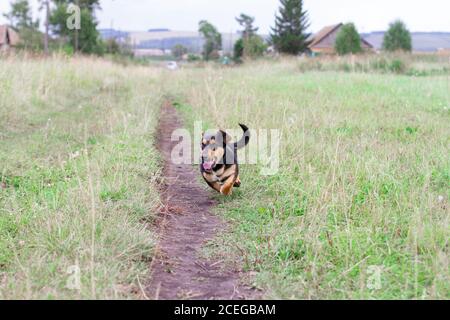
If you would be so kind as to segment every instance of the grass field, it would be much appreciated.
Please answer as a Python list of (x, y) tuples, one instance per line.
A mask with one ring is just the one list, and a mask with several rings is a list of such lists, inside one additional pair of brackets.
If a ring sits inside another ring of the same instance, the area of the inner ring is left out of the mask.
[[(160, 169), (158, 155), (153, 148), (153, 139), (161, 93), (157, 84), (158, 70), (133, 67), (124, 68), (99, 60), (79, 58), (75, 60), (57, 58), (53, 60), (21, 61), (17, 59), (0, 60), (0, 299), (19, 299), (126, 298), (140, 296), (139, 281), (148, 277), (148, 267), (154, 244), (154, 236), (146, 225), (152, 221), (154, 209), (160, 199), (154, 185)], [(78, 291), (77, 274), (81, 281)]]
[[(450, 94), (449, 65), (435, 63), (418, 77), (362, 68), (332, 67), (332, 62), (323, 63), (319, 70), (298, 60), (263, 61), (232, 68), (208, 66), (168, 72), (154, 67), (116, 65), (110, 62), (85, 58), (37, 60), (22, 60), (11, 58), (0, 62), (0, 299), (141, 298), (141, 283), (148, 279), (156, 236), (150, 227), (159, 204), (156, 182), (160, 174), (160, 158), (153, 145), (159, 109), (166, 94), (176, 97), (177, 107), (190, 128), (197, 119), (211, 127), (236, 128), (239, 121), (254, 129), (279, 129), (282, 135), (279, 172), (272, 176), (260, 175), (261, 164), (241, 166), (243, 186), (229, 198), (219, 197), (217, 212), (229, 222), (230, 228), (209, 245), (205, 253), (240, 263), (255, 276), (255, 284), (264, 290), (266, 298), (327, 299), (338, 298), (411, 299), (450, 298), (449, 252), (450, 160)], [(80, 275), (81, 284), (77, 290), (76, 274)]]
[(276, 64), (264, 62), (233, 69), (190, 69), (171, 75), (172, 94), (178, 97), (179, 107), (190, 123), (200, 120), (212, 127), (235, 128), (240, 121), (256, 129), (280, 129), (282, 134), (279, 173), (273, 176), (259, 175), (260, 166), (244, 165), (242, 171), (243, 187), (230, 198), (218, 197), (221, 204), (219, 210), (233, 225), (232, 231), (223, 234), (211, 247), (212, 254), (242, 260), (247, 270), (256, 273), (256, 284), (267, 291), (266, 298), (328, 299), (332, 298), (421, 299), (450, 297), (449, 274), (450, 123), (450, 83), (448, 77), (422, 77), (330, 71), (305, 71), (298, 61), (283, 61)]

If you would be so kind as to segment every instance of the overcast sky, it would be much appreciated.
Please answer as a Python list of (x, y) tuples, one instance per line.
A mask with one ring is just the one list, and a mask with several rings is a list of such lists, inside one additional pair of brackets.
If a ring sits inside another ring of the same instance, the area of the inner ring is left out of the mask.
[[(146, 30), (150, 28), (169, 28), (173, 30), (197, 30), (198, 21), (202, 19), (208, 20), (214, 24), (223, 32), (237, 31), (238, 25), (233, 18), (242, 12), (255, 16), (257, 25), (262, 33), (268, 33), (273, 23), (279, 0), (228, 0), (224, 1), (210, 0), (101, 0), (102, 10), (97, 13), (100, 28), (108, 28), (112, 26), (117, 29), (132, 31)], [(361, 32), (385, 30), (389, 22), (400, 17), (412, 31), (450, 31), (450, 0), (429, 0), (425, 1), (413, 0), (304, 0), (305, 7), (309, 12), (311, 23), (311, 31), (317, 31), (323, 26), (340, 22), (353, 21)], [(9, 0), (0, 0), (1, 23), (6, 22), (2, 15), (9, 10)], [(37, 15), (37, 0), (30, 0)]]

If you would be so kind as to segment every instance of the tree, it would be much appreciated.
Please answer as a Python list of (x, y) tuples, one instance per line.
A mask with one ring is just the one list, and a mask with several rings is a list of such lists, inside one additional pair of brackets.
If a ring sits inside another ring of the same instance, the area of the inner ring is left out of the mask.
[(361, 39), (359, 34), (354, 24), (352, 23), (348, 23), (343, 25), (338, 33), (336, 37), (335, 48), (336, 52), (340, 55), (345, 55), (350, 53), (354, 54), (362, 52)]
[(56, 5), (65, 4), (67, 5), (72, 4), (79, 6), (81, 9), (85, 9), (89, 11), (89, 12), (94, 14), (95, 10), (99, 10), (101, 9), (100, 4), (100, 0), (52, 0)]
[(11, 11), (3, 16), (8, 19), (11, 26), (17, 30), (25, 28), (30, 28), (37, 29), (39, 26), (39, 20), (34, 21), (32, 15), (31, 8), (28, 0), (16, 0), (11, 2)]
[(244, 28), (241, 32), (242, 38), (235, 43), (234, 50), (234, 58), (236, 61), (240, 61), (242, 57), (252, 57), (252, 58), (263, 55), (264, 51), (266, 50), (266, 46), (262, 38), (255, 34), (259, 28), (253, 26), (255, 18), (248, 15), (242, 13), (239, 17), (236, 17), (236, 21)]
[(49, 53), (49, 41), (50, 15), (50, 0), (39, 0), (40, 5), (39, 10), (45, 10), (45, 20), (44, 22), (45, 30), (43, 38), (44, 48), (44, 52), (47, 56)]
[(41, 34), (38, 29), (39, 27), (39, 20), (34, 20), (32, 16), (32, 11), (28, 0), (16, 0), (11, 3), (11, 11), (4, 15), (9, 21), (10, 25), (19, 33), (21, 40), (20, 47), (21, 47), (27, 50), (39, 51), (42, 50)]
[(246, 39), (254, 35), (260, 29), (258, 28), (253, 26), (253, 25), (255, 18), (245, 14), (241, 13), (240, 16), (235, 18), (238, 23), (244, 28), (242, 32), (242, 37)]
[(411, 35), (405, 24), (402, 21), (398, 20), (391, 23), (387, 32), (385, 33), (382, 46), (383, 50), (390, 51), (396, 51), (401, 50), (409, 52), (413, 51), (412, 50), (412, 42)]
[(279, 9), (279, 14), (275, 18), (275, 27), (272, 28), (271, 38), (271, 42), (279, 52), (288, 54), (297, 55), (306, 51), (310, 43), (307, 39), (311, 36), (307, 31), (310, 25), (307, 11), (304, 9), (303, 0), (281, 0), (281, 5)]
[(82, 8), (89, 10), (90, 13), (94, 13), (96, 11), (94, 10), (99, 10), (101, 9), (100, 4), (100, 0), (66, 0), (66, 2), (75, 4), (79, 6)]
[(109, 39), (104, 42), (105, 46), (106, 53), (114, 55), (121, 55), (121, 45), (115, 40), (117, 39)]
[[(67, 41), (68, 45), (72, 47), (76, 51), (80, 51), (86, 53), (91, 53), (102, 54), (105, 48), (100, 40), (98, 31), (97, 30), (97, 21), (94, 15), (96, 9), (100, 8), (98, 0), (54, 0), (56, 5), (55, 9), (51, 12), (50, 19), (50, 25), (53, 32)], [(80, 29), (70, 29), (67, 24), (67, 20), (69, 17), (68, 9), (70, 4), (77, 4), (80, 8)]]
[(237, 41), (234, 46), (234, 53), (233, 57), (236, 62), (242, 62), (242, 58), (245, 56), (247, 58), (255, 58), (263, 56), (263, 55), (267, 48), (267, 45), (261, 37), (256, 35), (252, 35), (249, 39), (245, 40), (246, 39), (242, 38)]
[(104, 41), (103, 40), (99, 41), (98, 46), (99, 48), (96, 50), (104, 50), (105, 54), (110, 54), (116, 56), (122, 56), (126, 57), (127, 56), (132, 57), (133, 53), (130, 47), (127, 43), (120, 42), (113, 38)]
[(222, 37), (214, 25), (205, 20), (199, 21), (199, 33), (201, 33), (205, 39), (205, 43), (203, 52), (203, 56), (205, 60), (213, 59), (218, 57), (218, 52), (222, 47)]
[(178, 44), (173, 47), (172, 52), (173, 56), (177, 59), (181, 59), (183, 56), (184, 55), (188, 52), (187, 48), (180, 44)]

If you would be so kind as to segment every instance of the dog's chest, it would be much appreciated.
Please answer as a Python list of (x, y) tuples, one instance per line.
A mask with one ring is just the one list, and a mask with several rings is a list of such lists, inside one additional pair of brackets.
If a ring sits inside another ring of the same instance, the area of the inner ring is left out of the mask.
[(215, 174), (213, 174), (215, 173), (211, 174), (211, 178), (212, 182), (220, 182), (220, 178)]
[(222, 176), (225, 170), (224, 166), (221, 167), (221, 168), (212, 172), (213, 175), (218, 179)]
[(207, 181), (211, 183), (221, 183), (221, 180), (220, 179), (216, 174), (212, 173), (205, 173), (204, 176)]
[(224, 172), (224, 168), (222, 168), (216, 171), (212, 171), (211, 173), (208, 173), (204, 176), (206, 177), (208, 181), (212, 183), (217, 182), (221, 183), (221, 176), (222, 176)]

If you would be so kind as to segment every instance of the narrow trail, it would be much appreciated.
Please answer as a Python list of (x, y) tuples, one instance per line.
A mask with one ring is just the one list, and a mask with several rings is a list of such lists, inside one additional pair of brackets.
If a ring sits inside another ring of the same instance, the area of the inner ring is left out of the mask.
[(257, 291), (240, 284), (241, 272), (224, 265), (219, 261), (209, 261), (201, 258), (200, 253), (203, 246), (207, 241), (213, 239), (216, 234), (225, 228), (225, 223), (210, 211), (216, 203), (211, 198), (211, 193), (198, 182), (198, 172), (190, 165), (174, 165), (171, 160), (171, 151), (176, 142), (171, 142), (171, 135), (174, 130), (183, 126), (175, 108), (167, 101), (162, 109), (158, 133), (158, 147), (164, 159), (164, 181), (162, 194), (165, 207), (161, 214), (159, 245), (156, 256), (152, 264), (151, 282), (146, 289), (147, 296), (151, 299), (243, 299), (253, 299), (257, 297)]

